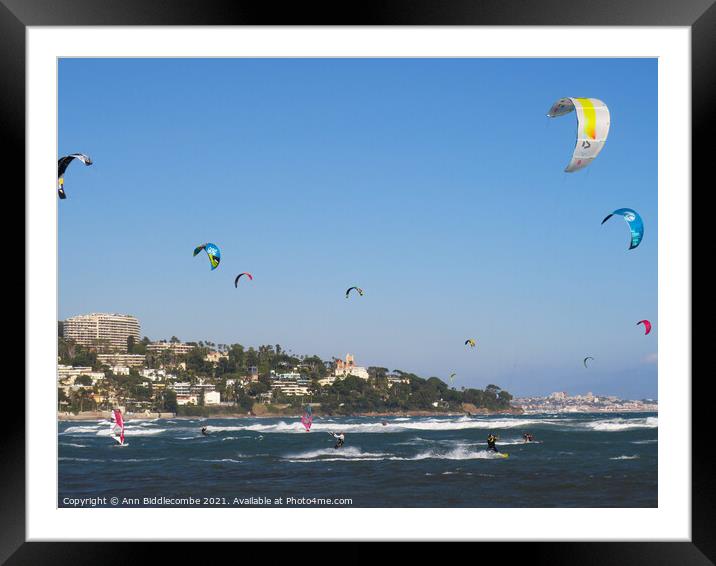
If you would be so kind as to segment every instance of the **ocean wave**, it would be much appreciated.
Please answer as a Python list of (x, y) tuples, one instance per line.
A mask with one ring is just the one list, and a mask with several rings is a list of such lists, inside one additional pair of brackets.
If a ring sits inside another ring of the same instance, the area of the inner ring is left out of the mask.
[(66, 446), (78, 448), (85, 448), (89, 446), (80, 444), (72, 443), (64, 443), (60, 442), (59, 444), (63, 446)]
[(392, 454), (365, 452), (353, 447), (338, 449), (315, 450), (297, 454), (286, 455), (284, 458), (291, 462), (308, 462), (363, 461), (378, 461), (382, 460), (395, 461), (416, 461), (432, 459), (447, 460), (503, 459), (501, 454), (486, 450), (476, 450), (465, 447), (457, 447), (448, 451), (427, 450), (412, 456), (401, 456)]
[(59, 434), (63, 435), (67, 435), (87, 433), (94, 433), (101, 428), (98, 423), (97, 425), (73, 426), (69, 427), (64, 431)]
[(634, 441), (630, 442), (633, 444), (637, 444), (641, 445), (646, 444), (658, 443), (658, 439), (648, 439), (646, 440)]
[(584, 423), (584, 426), (589, 429), (602, 432), (608, 431), (609, 432), (649, 428), (658, 428), (658, 417), (647, 417), (634, 419), (618, 418)]
[[(113, 434), (108, 421), (106, 422), (93, 425), (74, 426), (70, 427), (60, 434), (73, 436), (87, 434), (93, 434), (97, 436), (109, 436)], [(156, 426), (152, 423), (141, 423), (137, 425), (125, 425), (125, 436), (142, 436), (159, 434), (168, 430), (164, 428), (149, 428)]]
[(265, 433), (294, 433), (309, 434), (317, 431), (326, 432), (363, 433), (372, 433), (403, 432), (412, 430), (433, 431), (476, 429), (490, 430), (495, 429), (521, 428), (543, 424), (552, 425), (564, 423), (537, 419), (514, 419), (504, 418), (491, 420), (487, 419), (476, 419), (468, 417), (461, 417), (457, 419), (425, 419), (407, 420), (403, 422), (389, 421), (384, 426), (381, 422), (353, 423), (349, 422), (337, 423), (314, 421), (310, 433), (306, 432), (304, 427), (299, 421), (289, 422), (283, 421), (269, 424), (257, 423), (242, 425), (208, 425), (207, 429), (211, 432), (228, 432), (247, 431)]
[(446, 452), (429, 451), (423, 452), (411, 457), (390, 457), (389, 460), (418, 460), (433, 459), (456, 460), (489, 459), (503, 459), (504, 456), (491, 450), (475, 450), (465, 447), (460, 446)]
[(128, 462), (147, 462), (164, 461), (169, 459), (165, 457), (163, 458), (143, 458), (145, 459), (139, 458), (117, 459), (113, 459), (110, 461), (119, 463)]
[(447, 443), (454, 444), (453, 440), (439, 440), (425, 439), (420, 437), (416, 437), (402, 442), (395, 443), (394, 445), (399, 446), (412, 446), (429, 444), (436, 443)]
[(534, 440), (530, 442), (526, 442), (521, 438), (515, 438), (513, 439), (503, 439), (505, 440), (499, 439), (497, 440), (497, 444), (502, 445), (521, 445), (542, 444), (543, 442), (539, 440)]
[[(139, 436), (144, 436), (157, 435), (167, 431), (167, 429), (134, 429), (125, 427), (125, 437), (127, 438)], [(110, 429), (100, 429), (95, 432), (96, 436), (112, 436), (113, 434)]]
[(354, 460), (381, 460), (390, 455), (383, 453), (377, 453), (363, 452), (359, 449), (354, 447), (345, 447), (340, 449), (331, 448), (315, 450), (294, 454), (290, 454), (282, 457), (294, 462), (309, 461), (314, 461), (318, 460), (323, 461)]
[(213, 459), (197, 459), (193, 458), (189, 460), (192, 461), (197, 462), (220, 463), (241, 463), (241, 460), (236, 460), (231, 458)]
[(622, 456), (608, 458), (611, 460), (630, 460), (639, 459), (639, 455), (620, 455)]
[(89, 462), (104, 462), (107, 461), (102, 459), (80, 458), (64, 457), (60, 457), (59, 456), (58, 461), (68, 461)]

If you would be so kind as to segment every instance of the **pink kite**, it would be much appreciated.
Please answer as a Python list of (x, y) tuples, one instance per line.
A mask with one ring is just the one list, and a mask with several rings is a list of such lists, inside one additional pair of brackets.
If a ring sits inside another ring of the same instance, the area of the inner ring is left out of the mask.
[(645, 329), (645, 335), (647, 335), (650, 333), (652, 326), (649, 320), (642, 320), (637, 323), (637, 327), (639, 324), (643, 324)]

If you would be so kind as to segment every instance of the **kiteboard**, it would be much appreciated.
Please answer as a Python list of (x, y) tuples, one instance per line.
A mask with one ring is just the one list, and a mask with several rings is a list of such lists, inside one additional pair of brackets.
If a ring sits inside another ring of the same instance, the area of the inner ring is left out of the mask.
[(509, 454), (507, 453), (497, 453), (499, 457), (506, 458), (510, 457), (509, 456)]

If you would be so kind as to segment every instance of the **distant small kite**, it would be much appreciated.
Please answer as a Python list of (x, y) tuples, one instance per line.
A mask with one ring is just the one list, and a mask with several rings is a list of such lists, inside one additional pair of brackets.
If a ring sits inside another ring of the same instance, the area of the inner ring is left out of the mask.
[(636, 324), (637, 326), (643, 323), (645, 331), (645, 335), (647, 335), (651, 332), (652, 326), (650, 322), (650, 321), (645, 319), (640, 321)]
[(590, 367), (587, 364), (587, 360), (594, 360), (594, 358), (590, 356), (586, 357), (585, 357), (583, 361), (584, 367), (586, 368)]
[(239, 274), (235, 279), (235, 287), (238, 287), (239, 279), (243, 276), (245, 275), (246, 276), (251, 280), (253, 280), (253, 276), (249, 273), (247, 272), (246, 272)]
[(474, 339), (470, 338), (466, 340), (464, 344), (467, 345), (468, 345), (469, 343), (470, 347), (474, 348), (476, 346), (476, 342)]
[(350, 298), (349, 297), (350, 292), (353, 290), (357, 291), (360, 296), (364, 296), (364, 292), (361, 288), (354, 286), (347, 289), (345, 295), (346, 299)]

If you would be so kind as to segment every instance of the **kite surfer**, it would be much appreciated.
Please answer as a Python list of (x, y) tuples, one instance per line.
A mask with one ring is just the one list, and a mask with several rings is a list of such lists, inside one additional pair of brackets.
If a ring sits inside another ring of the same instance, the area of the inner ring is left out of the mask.
[(490, 434), (487, 438), (488, 449), (491, 450), (495, 452), (499, 452), (499, 450), (497, 449), (495, 444), (498, 437), (492, 434)]
[(203, 426), (201, 429), (201, 433), (203, 436), (207, 436), (209, 435), (208, 430), (206, 426)]
[(336, 441), (336, 445), (334, 447), (336, 450), (344, 445), (345, 437), (344, 433), (342, 432), (337, 433), (331, 432), (329, 432), (333, 437)]
[(524, 442), (532, 442), (533, 440), (533, 435), (530, 433), (526, 432), (522, 434)]

